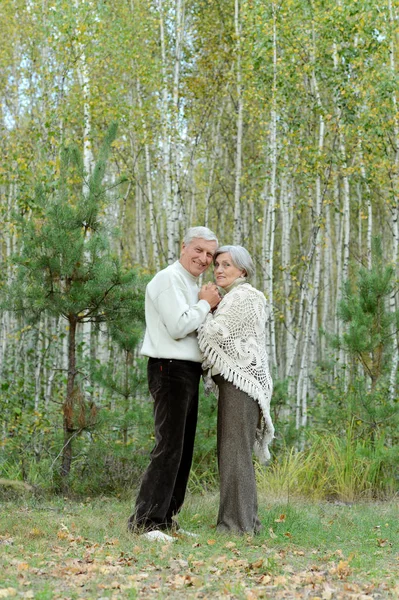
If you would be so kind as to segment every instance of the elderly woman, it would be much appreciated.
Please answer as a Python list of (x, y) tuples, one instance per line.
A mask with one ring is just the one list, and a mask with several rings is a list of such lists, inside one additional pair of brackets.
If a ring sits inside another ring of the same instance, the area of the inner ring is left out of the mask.
[(257, 512), (257, 493), (252, 454), (253, 447), (260, 460), (265, 463), (270, 457), (268, 446), (274, 435), (274, 428), (270, 416), (269, 408), (272, 391), (272, 381), (269, 371), (266, 350), (266, 335), (267, 307), (264, 295), (247, 282), (254, 272), (253, 262), (245, 247), (228, 245), (220, 247), (214, 255), (214, 272), (217, 285), (226, 293), (214, 312), (209, 314), (198, 330), (199, 345), (204, 357), (203, 364), (205, 375), (206, 388), (211, 388), (218, 396), (217, 451), (220, 480), (220, 503), (217, 526), (219, 532), (257, 533), (261, 526)]

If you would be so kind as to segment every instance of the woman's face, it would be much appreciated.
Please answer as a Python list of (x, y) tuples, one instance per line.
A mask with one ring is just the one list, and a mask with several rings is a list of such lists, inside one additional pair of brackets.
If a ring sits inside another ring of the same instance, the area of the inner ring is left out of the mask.
[(229, 252), (225, 252), (218, 255), (215, 262), (214, 271), (215, 279), (218, 286), (225, 288), (231, 285), (238, 277), (243, 276), (244, 271), (235, 266), (232, 261), (231, 256)]

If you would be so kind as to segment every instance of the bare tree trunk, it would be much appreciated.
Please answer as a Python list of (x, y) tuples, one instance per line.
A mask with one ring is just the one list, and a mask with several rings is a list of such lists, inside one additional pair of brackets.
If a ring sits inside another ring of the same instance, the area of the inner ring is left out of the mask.
[[(85, 179), (83, 185), (83, 193), (86, 197), (89, 193), (88, 184), (88, 180), (94, 168), (94, 159), (91, 142), (92, 132), (92, 121), (90, 104), (91, 94), (90, 78), (84, 43), (81, 40), (81, 34), (79, 30), (79, 11), (80, 7), (85, 5), (85, 0), (75, 0), (75, 5), (77, 16), (77, 22), (76, 33), (78, 58), (77, 67), (78, 80), (82, 90), (83, 102), (83, 162), (85, 174)], [(82, 336), (83, 340), (82, 351), (83, 360), (88, 373), (90, 372), (90, 362), (92, 354), (91, 344), (92, 336), (92, 324), (89, 322), (83, 322), (82, 329)], [(92, 396), (90, 376), (84, 379), (83, 386), (86, 394)], [(89, 230), (86, 235), (90, 235)]]
[[(136, 82), (136, 86), (139, 105), (142, 117), (142, 124), (145, 142), (144, 141), (145, 164), (147, 198), (148, 202), (150, 226), (150, 230), (153, 256), (153, 260), (156, 270), (160, 271), (160, 255), (156, 227), (156, 214), (153, 200), (152, 185), (151, 167), (150, 152), (147, 137), (147, 128), (143, 113), (142, 93), (139, 79), (137, 77)], [(145, 243), (147, 240), (140, 240)]]
[(273, 2), (273, 76), (272, 99), (270, 122), (270, 181), (268, 198), (267, 217), (265, 224), (266, 230), (263, 235), (264, 243), (264, 249), (263, 251), (265, 275), (264, 282), (267, 298), (271, 308), (269, 324), (269, 357), (271, 366), (273, 369), (277, 368), (276, 339), (275, 321), (273, 308), (274, 300), (273, 277), (274, 251), (276, 206), (277, 170), (277, 59), (277, 7)]
[(172, 194), (171, 213), (167, 215), (167, 220), (169, 224), (168, 243), (168, 263), (173, 262), (179, 256), (179, 217), (181, 200), (180, 197), (180, 163), (181, 159), (180, 136), (180, 91), (180, 73), (182, 58), (182, 47), (184, 32), (184, 14), (185, 0), (177, 0), (176, 5), (175, 28), (175, 49), (173, 71), (173, 89), (172, 93), (173, 113), (173, 127), (171, 148), (172, 164)]
[(143, 196), (141, 187), (138, 181), (136, 183), (136, 216), (136, 253), (138, 260), (141, 264), (148, 265), (147, 247), (145, 238), (146, 236), (145, 232), (146, 214), (144, 209), (143, 211), (143, 201), (142, 196)]
[(39, 410), (42, 383), (43, 369), (44, 356), (45, 348), (45, 331), (46, 330), (42, 331), (42, 325), (44, 329), (44, 323), (42, 323), (42, 317), (41, 317), (38, 324), (37, 336), (36, 340), (35, 349), (35, 384), (34, 403), (35, 411), (38, 412)]
[[(293, 317), (291, 302), (291, 288), (292, 284), (291, 277), (291, 244), (292, 222), (292, 193), (288, 189), (287, 175), (284, 173), (281, 179), (281, 203), (280, 201), (282, 235), (281, 246), (281, 264), (284, 295), (284, 306), (283, 304), (285, 329), (284, 333), (285, 337), (285, 344), (281, 346), (285, 348), (279, 369), (280, 374), (285, 374), (287, 371), (287, 366), (291, 361), (291, 357), (294, 346)], [(286, 153), (285, 159), (286, 165), (288, 162), (288, 153)]]
[(241, 188), (242, 157), (243, 121), (243, 103), (242, 82), (241, 59), (241, 33), (240, 10), (240, 4), (239, 0), (235, 0), (235, 15), (234, 20), (235, 24), (236, 46), (235, 50), (236, 62), (236, 81), (237, 103), (237, 129), (236, 142), (235, 165), (235, 180), (234, 203), (234, 229), (233, 236), (234, 244), (241, 244), (242, 233), (241, 220), (241, 202), (240, 204)]
[(172, 207), (173, 203), (172, 199), (171, 176), (170, 153), (171, 153), (170, 130), (168, 121), (169, 115), (169, 91), (167, 71), (167, 62), (165, 32), (165, 17), (164, 13), (163, 0), (158, 0), (157, 3), (159, 14), (160, 37), (161, 49), (162, 79), (161, 108), (160, 106), (162, 130), (162, 169), (163, 173), (162, 194), (162, 207), (166, 217), (167, 253), (167, 260), (170, 265), (174, 260), (175, 237), (174, 224), (172, 218)]
[[(337, 246), (334, 242), (334, 238), (331, 215), (331, 206), (329, 202), (325, 205), (325, 239), (323, 249), (323, 296), (322, 315), (321, 322), (324, 330), (329, 331), (334, 330), (335, 299), (334, 294), (334, 265), (333, 248)], [(326, 337), (322, 335), (320, 349), (322, 361), (325, 357), (326, 341)]]
[[(398, 221), (399, 215), (399, 134), (398, 103), (395, 87), (392, 92), (393, 117), (394, 125), (394, 138), (395, 158), (392, 178), (393, 192), (393, 203), (391, 211), (392, 215), (392, 229), (393, 237), (392, 262), (395, 268), (397, 275), (397, 268), (399, 256), (399, 225)], [(393, 401), (396, 396), (396, 384), (399, 361), (399, 342), (395, 324), (394, 322), (392, 326), (393, 353), (390, 377), (390, 384), (389, 391), (390, 399)], [(390, 58), (390, 66), (393, 79), (397, 78), (395, 54), (396, 50), (397, 22), (397, 17), (394, 13), (392, 4), (392, 0), (388, 0), (389, 14), (391, 29)], [(397, 302), (396, 291), (392, 291), (390, 298), (390, 309), (393, 314), (397, 309)]]
[(214, 181), (214, 174), (217, 160), (220, 154), (220, 132), (222, 116), (224, 111), (224, 102), (222, 102), (219, 109), (217, 121), (216, 120), (215, 132), (212, 138), (214, 142), (213, 150), (211, 154), (211, 162), (209, 170), (209, 174), (205, 200), (204, 224), (207, 228), (209, 225), (209, 213), (210, 203)]
[(76, 370), (76, 342), (77, 320), (76, 316), (72, 314), (68, 319), (69, 324), (68, 343), (68, 366), (67, 383), (66, 398), (63, 405), (63, 419), (64, 443), (62, 453), (61, 476), (62, 486), (64, 491), (68, 491), (68, 484), (67, 479), (70, 472), (72, 461), (72, 442), (75, 430), (73, 421), (74, 401)]

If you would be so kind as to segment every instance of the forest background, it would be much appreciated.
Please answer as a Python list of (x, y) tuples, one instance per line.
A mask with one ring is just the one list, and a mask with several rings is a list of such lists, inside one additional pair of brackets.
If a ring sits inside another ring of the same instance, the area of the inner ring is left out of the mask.
[[(214, 229), (221, 242), (246, 245), (257, 263), (254, 284), (264, 292), (272, 310), (268, 327), (270, 365), (275, 385), (271, 409), (277, 432), (270, 466), (257, 472), (267, 488), (325, 498), (387, 497), (398, 490), (398, 276), (399, 224), (398, 0), (312, 0), (254, 1), (223, 0), (2, 0), (0, 7), (0, 137), (0, 252), (1, 318), (0, 343), (1, 477), (13, 480), (21, 479), (39, 488), (87, 494), (120, 493), (135, 486), (153, 443), (152, 418), (140, 345), (143, 329), (143, 289), (152, 273), (178, 258), (180, 241), (187, 226), (202, 224)], [(215, 398), (202, 396), (191, 489), (202, 490), (215, 485)]]

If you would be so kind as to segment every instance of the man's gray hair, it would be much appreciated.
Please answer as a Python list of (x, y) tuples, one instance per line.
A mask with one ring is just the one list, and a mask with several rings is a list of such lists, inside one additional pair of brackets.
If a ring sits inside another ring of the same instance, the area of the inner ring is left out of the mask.
[(208, 241), (215, 241), (218, 245), (218, 240), (216, 236), (213, 231), (206, 227), (202, 226), (195, 226), (197, 227), (192, 227), (188, 229), (184, 237), (183, 241), (185, 245), (188, 245), (193, 239), (197, 238), (201, 238)]
[(216, 260), (218, 255), (225, 253), (229, 253), (231, 257), (233, 264), (239, 269), (244, 270), (248, 279), (249, 279), (254, 275), (255, 269), (253, 261), (248, 251), (244, 247), (237, 245), (226, 245), (218, 248), (213, 257), (214, 263)]

